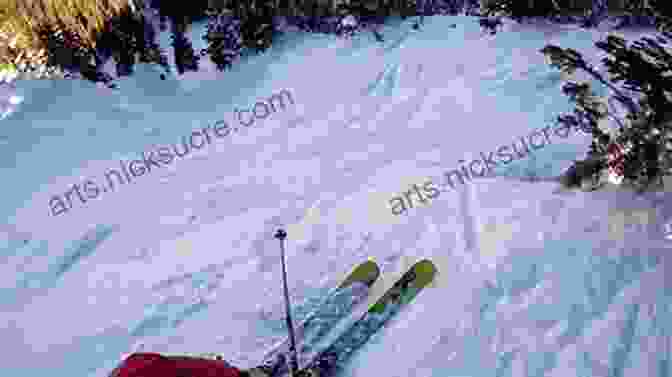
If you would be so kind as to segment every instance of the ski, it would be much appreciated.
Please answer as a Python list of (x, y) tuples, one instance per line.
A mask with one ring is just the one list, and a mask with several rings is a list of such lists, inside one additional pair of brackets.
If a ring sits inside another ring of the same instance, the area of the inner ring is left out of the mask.
[[(377, 300), (357, 319), (331, 343), (322, 349), (308, 356), (306, 366), (301, 369), (298, 377), (332, 377), (338, 372), (353, 353), (368, 341), (371, 336), (384, 326), (386, 322), (397, 314), (403, 307), (411, 302), (419, 292), (432, 282), (437, 272), (435, 265), (426, 258), (417, 262), (405, 273)], [(278, 371), (278, 376), (288, 376), (288, 371), (286, 366)]]
[[(308, 314), (295, 328), (297, 345), (310, 341), (317, 341), (326, 334), (340, 320), (347, 316), (356, 305), (368, 297), (369, 289), (379, 277), (380, 269), (375, 261), (370, 259), (354, 267), (337, 287), (331, 290), (323, 301), (318, 305), (317, 309)], [(265, 365), (280, 364), (289, 351), (290, 338), (286, 338), (275, 344), (265, 355), (263, 359)]]

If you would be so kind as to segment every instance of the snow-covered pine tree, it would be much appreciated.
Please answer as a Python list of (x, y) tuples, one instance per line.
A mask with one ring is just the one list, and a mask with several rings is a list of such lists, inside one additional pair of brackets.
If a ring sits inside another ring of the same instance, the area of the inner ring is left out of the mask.
[(152, 63), (157, 64), (163, 68), (166, 73), (170, 73), (171, 70), (166, 53), (160, 46), (157, 40), (157, 33), (152, 23), (143, 16), (142, 18), (144, 27), (141, 36), (140, 48), (139, 61), (143, 63)]
[[(563, 91), (576, 105), (573, 113), (559, 116), (558, 122), (567, 126), (589, 129), (593, 136), (593, 142), (585, 160), (577, 162), (565, 175), (574, 173), (579, 165), (594, 162), (594, 170), (585, 170), (581, 179), (594, 179), (606, 169), (607, 153), (615, 146), (627, 150), (623, 163), (624, 185), (641, 192), (662, 181), (663, 176), (672, 174), (672, 50), (669, 45), (672, 34), (664, 33), (654, 38), (644, 37), (628, 46), (622, 38), (611, 35), (604, 41), (597, 42), (596, 47), (608, 55), (601, 61), (607, 68), (609, 79), (605, 78), (576, 51), (551, 45), (545, 47), (542, 52), (550, 58), (552, 65), (569, 74), (580, 68), (612, 91), (611, 98), (626, 110), (627, 116), (622, 120), (616, 115), (614, 109), (604, 109), (603, 101), (595, 100), (588, 83), (575, 84), (571, 82), (564, 85)], [(598, 128), (598, 121), (609, 117), (617, 127), (607, 130)]]
[(247, 49), (259, 53), (264, 51), (271, 46), (274, 38), (279, 32), (273, 20), (273, 15), (275, 14), (274, 3), (269, 0), (259, 0), (256, 2), (252, 2), (253, 6), (246, 10), (245, 15), (241, 20), (241, 24), (240, 28), (242, 37), (243, 46)]
[(93, 51), (85, 47), (78, 35), (63, 28), (50, 25), (46, 25), (37, 32), (38, 37), (42, 40), (48, 53), (47, 67), (57, 67), (65, 72), (76, 74), (81, 73), (82, 75), (89, 74), (90, 76), (92, 70), (95, 70), (95, 61)]
[(207, 22), (206, 32), (202, 39), (207, 42), (207, 47), (201, 53), (201, 55), (208, 54), (211, 60), (216, 66), (219, 71), (231, 68), (234, 61), (240, 56), (243, 44), (240, 27), (240, 20), (233, 17), (232, 12), (223, 11), (214, 12), (210, 15)]
[[(570, 188), (578, 187), (587, 181), (595, 182), (616, 171), (624, 186), (640, 192), (647, 190), (653, 185), (660, 187), (664, 176), (672, 175), (672, 48), (669, 44), (672, 39), (672, 9), (664, 0), (649, 0), (646, 5), (655, 22), (658, 32), (655, 37), (644, 37), (629, 45), (622, 38), (612, 35), (594, 45), (607, 55), (601, 62), (607, 69), (608, 79), (574, 50), (549, 44), (540, 51), (549, 58), (551, 65), (569, 76), (577, 70), (581, 70), (611, 91), (609, 98), (599, 98), (590, 89), (590, 84), (570, 81), (563, 86), (563, 92), (576, 105), (572, 112), (558, 116), (558, 123), (570, 128), (578, 128), (593, 135), (593, 141), (583, 160), (577, 161), (559, 178), (563, 185)], [(495, 0), (486, 8), (487, 14), (499, 14), (520, 20), (530, 13), (513, 0)], [(594, 4), (591, 15), (595, 17), (593, 24), (599, 23), (606, 4)], [(633, 2), (629, 2), (630, 10), (634, 9), (641, 14), (646, 11)], [(603, 120), (609, 120), (614, 126), (607, 129), (600, 128)], [(616, 156), (618, 167), (614, 169), (614, 150), (623, 156)], [(481, 25), (486, 28), (492, 27), (481, 19)], [(621, 109), (616, 109), (613, 104), (617, 104)]]
[(185, 30), (188, 22), (181, 17), (171, 17), (171, 45), (174, 51), (175, 64), (179, 75), (189, 71), (198, 71), (200, 56), (196, 54), (190, 40), (185, 36)]
[(96, 49), (87, 46), (78, 34), (71, 31), (61, 25), (42, 25), (37, 32), (38, 37), (45, 43), (48, 58), (46, 64), (46, 68), (63, 72), (66, 77), (79, 77), (94, 82), (100, 82), (110, 87), (116, 87), (112, 76), (102, 71), (102, 62), (103, 50), (110, 49), (117, 68), (117, 76), (123, 76), (132, 73), (132, 68), (135, 63), (135, 55), (143, 49), (141, 36), (143, 32), (142, 21), (130, 12), (126, 11), (106, 21), (105, 29)]
[(136, 55), (141, 53), (147, 47), (145, 43), (145, 24), (141, 16), (131, 13), (125, 13), (110, 20), (109, 26), (101, 44), (112, 51), (112, 56), (116, 66), (116, 73), (118, 77), (128, 76), (133, 73), (134, 67), (136, 63)]

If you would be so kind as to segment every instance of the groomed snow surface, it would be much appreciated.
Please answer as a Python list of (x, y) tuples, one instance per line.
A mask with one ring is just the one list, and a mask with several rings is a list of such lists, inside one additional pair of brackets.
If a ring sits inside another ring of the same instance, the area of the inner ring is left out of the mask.
[[(350, 376), (424, 377), (540, 376), (569, 377), (670, 376), (671, 246), (661, 233), (671, 214), (665, 193), (637, 199), (624, 192), (555, 192), (555, 185), (516, 179), (527, 175), (554, 176), (582, 156), (591, 140), (577, 132), (497, 170), (498, 177), (476, 179), (422, 203), (417, 199), (404, 215), (392, 215), (389, 201), (431, 178), (438, 184), (443, 173), (547, 125), (571, 105), (561, 93), (562, 77), (545, 63), (539, 51), (547, 42), (577, 49), (598, 62), (592, 43), (605, 31), (585, 31), (572, 26), (508, 26), (509, 31), (485, 37), (472, 17), (426, 17), (423, 29), (414, 32), (410, 22), (385, 26), (383, 45), (367, 33), (346, 41), (329, 36), (289, 34), (267, 54), (251, 58), (224, 74), (205, 64), (201, 71), (160, 81), (158, 68), (142, 66), (115, 91), (78, 81), (32, 81), (3, 87), (0, 160), (5, 225), (0, 226), (0, 368), (3, 376), (106, 376), (125, 354), (136, 350), (193, 354), (217, 352), (239, 367), (255, 366), (267, 349), (285, 335), (279, 245), (272, 235), (281, 226), (287, 230), (288, 273), (297, 322), (356, 263), (372, 255), (388, 275), (410, 258), (431, 257), (440, 269), (439, 279), (353, 357), (346, 374)], [(71, 194), (73, 209), (54, 217), (49, 200), (90, 179), (103, 183), (104, 173), (161, 146), (181, 145), (181, 138), (223, 119), (238, 130), (205, 146), (83, 203)], [(235, 109), (246, 109), (284, 89), (291, 93), (295, 102), (246, 128), (237, 122)]]

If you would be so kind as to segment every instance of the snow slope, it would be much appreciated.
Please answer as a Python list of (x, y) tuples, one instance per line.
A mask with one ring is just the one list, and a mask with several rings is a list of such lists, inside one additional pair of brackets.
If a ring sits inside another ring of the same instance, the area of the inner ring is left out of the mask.
[[(267, 54), (252, 58), (229, 73), (216, 73), (212, 67), (160, 82), (157, 68), (142, 67), (115, 92), (84, 82), (23, 82), (2, 89), (3, 109), (11, 109), (0, 124), (0, 169), (4, 182), (0, 210), (8, 216), (0, 230), (0, 331), (3, 376), (105, 376), (125, 353), (140, 349), (170, 353), (219, 352), (237, 366), (254, 366), (269, 346), (284, 336), (278, 243), (272, 236), (278, 226), (287, 229), (290, 288), (297, 321), (354, 264), (372, 255), (388, 274), (413, 258), (431, 257), (440, 268), (440, 279), (354, 357), (349, 376), (429, 377), (502, 376), (670, 376), (670, 247), (660, 231), (671, 215), (665, 194), (637, 199), (623, 192), (557, 193), (551, 183), (527, 183), (518, 178), (531, 173), (554, 176), (585, 151), (590, 139), (580, 133), (558, 140), (529, 156), (497, 169), (498, 177), (478, 179), (396, 216), (390, 211), (389, 200), (422, 183), (498, 147), (549, 124), (558, 113), (571, 107), (560, 92), (561, 76), (546, 65), (538, 50), (550, 42), (594, 54), (591, 44), (604, 31), (584, 31), (573, 27), (509, 26), (510, 31), (486, 38), (473, 19), (462, 17), (430, 17), (421, 31), (413, 31), (408, 23), (385, 28), (386, 43), (377, 45), (370, 34), (346, 41), (324, 36), (290, 35)], [(284, 89), (292, 93), (294, 104), (160, 168), (57, 216), (51, 215), (49, 200), (88, 178), (102, 179), (103, 173), (162, 145), (178, 144), (183, 136), (222, 119), (239, 128), (235, 112)], [(633, 213), (649, 215), (646, 226), (619, 228), (616, 220)]]

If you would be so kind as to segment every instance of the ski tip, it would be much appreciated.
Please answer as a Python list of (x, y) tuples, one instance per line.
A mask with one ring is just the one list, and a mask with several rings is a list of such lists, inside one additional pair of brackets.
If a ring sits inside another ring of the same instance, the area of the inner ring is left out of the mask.
[(417, 279), (417, 285), (423, 287), (423, 288), (433, 283), (434, 282), (434, 278), (438, 271), (436, 267), (433, 262), (427, 259), (424, 259), (417, 262), (413, 268), (414, 271), (418, 274)]
[(360, 264), (354, 268), (348, 275), (348, 277), (337, 287), (340, 289), (344, 288), (356, 282), (364, 283), (369, 286), (377, 279), (380, 274), (380, 270), (376, 262), (372, 260), (368, 260)]
[(417, 268), (421, 268), (424, 270), (430, 270), (435, 273), (437, 269), (432, 261), (428, 259), (421, 259), (415, 264), (419, 267)]
[[(369, 303), (369, 312), (376, 313), (382, 313), (389, 303), (397, 299), (393, 297), (399, 295), (399, 287), (403, 286), (403, 281), (410, 282), (416, 291), (413, 296), (430, 285), (434, 280), (438, 270), (433, 262), (427, 259), (421, 259), (416, 262), (409, 268), (395, 281), (391, 287), (387, 286), (387, 290), (374, 301)], [(402, 292), (407, 288), (401, 288)], [(373, 295), (370, 300), (374, 300)]]

